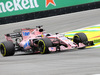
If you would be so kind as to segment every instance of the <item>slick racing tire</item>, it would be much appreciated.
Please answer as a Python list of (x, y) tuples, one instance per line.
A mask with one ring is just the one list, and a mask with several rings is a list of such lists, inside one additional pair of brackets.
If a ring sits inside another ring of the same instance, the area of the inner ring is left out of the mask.
[(9, 41), (4, 41), (6, 42), (2, 42), (0, 45), (0, 49), (2, 56), (10, 56), (14, 55), (15, 51), (14, 45), (13, 42)]
[(46, 38), (43, 38), (39, 40), (38, 44), (40, 53), (42, 54), (46, 54), (50, 52), (49, 51), (48, 47), (52, 47), (52, 43), (50, 39)]
[(86, 45), (88, 44), (86, 43), (84, 43), (88, 41), (86, 34), (82, 33), (76, 33), (73, 38), (73, 40), (76, 44), (83, 43)]

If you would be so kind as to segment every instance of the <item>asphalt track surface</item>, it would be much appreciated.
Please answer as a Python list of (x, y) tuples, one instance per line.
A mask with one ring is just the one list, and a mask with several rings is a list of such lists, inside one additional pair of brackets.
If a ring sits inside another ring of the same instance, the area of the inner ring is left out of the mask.
[[(14, 56), (6, 57), (2, 57), (0, 54), (0, 75), (91, 75), (100, 74), (100, 49), (98, 48), (89, 48), (91, 49), (77, 50), (68, 50), (61, 52), (56, 52), (48, 54), (40, 55), (42, 54), (33, 54), (20, 52), (16, 53)], [(45, 30), (48, 32), (53, 33), (53, 34), (57, 32), (60, 33), (69, 31), (77, 29), (84, 27), (93, 25), (100, 24), (100, 9), (96, 9), (94, 10), (84, 11), (75, 13), (62, 15), (58, 16), (45, 18), (41, 19), (32, 20), (23, 22), (7, 24), (8, 25), (1, 25), (0, 28), (0, 42), (4, 41), (5, 40), (3, 35), (6, 33), (10, 33), (15, 29), (23, 28), (27, 28), (31, 27), (33, 28), (37, 25), (44, 25)]]

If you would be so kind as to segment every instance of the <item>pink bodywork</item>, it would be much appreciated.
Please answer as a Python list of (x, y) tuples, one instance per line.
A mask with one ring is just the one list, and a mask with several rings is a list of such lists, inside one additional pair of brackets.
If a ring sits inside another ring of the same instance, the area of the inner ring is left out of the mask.
[[(23, 47), (25, 50), (30, 49), (32, 48), (30, 46), (29, 43), (30, 40), (34, 39), (45, 38), (46, 37), (46, 33), (44, 32), (39, 32), (39, 28), (34, 28), (36, 29), (20, 29), (22, 30), (21, 35), (22, 33), (22, 39), (19, 43), (20, 47)], [(55, 42), (53, 41), (57, 39), (61, 41), (61, 44), (67, 45), (69, 47), (66, 48), (65, 46), (61, 45), (60, 47), (61, 50), (72, 49), (84, 47), (86, 46), (82, 43), (78, 43), (80, 44), (78, 45), (64, 36), (63, 36), (59, 34), (55, 35), (47, 36), (47, 38), (48, 38), (54, 43), (60, 43), (56, 41)], [(49, 47), (49, 51), (56, 51), (56, 47)], [(6, 40), (12, 41), (13, 42), (12, 38), (5, 35)], [(36, 45), (31, 41), (31, 44), (33, 44), (38, 47), (37, 45)], [(40, 36), (42, 37), (39, 37)]]
[[(20, 47), (24, 47), (25, 50), (30, 49), (32, 48), (29, 46), (29, 40), (33, 39), (37, 39), (42, 37), (37, 37), (43, 35), (43, 32), (39, 32), (39, 29), (37, 28), (35, 29), (21, 29), (22, 33), (21, 31), (22, 37), (22, 39), (19, 43)], [(8, 36), (5, 35), (6, 40), (9, 41), (7, 40), (14, 42), (12, 38)], [(31, 43), (33, 43), (32, 41)]]
[[(19, 44), (21, 47), (24, 47), (24, 49), (28, 49), (32, 48), (28, 45), (29, 41), (30, 40), (35, 39), (39, 39), (41, 37), (37, 37), (43, 35), (43, 32), (39, 32), (39, 30), (37, 29), (28, 29), (30, 30), (26, 29), (22, 29), (22, 35), (23, 39)], [(23, 33), (30, 33), (28, 35), (26, 34), (25, 36)], [(25, 45), (25, 44), (27, 44), (26, 48)], [(31, 42), (32, 44), (34, 43), (32, 42)]]
[[(50, 40), (53, 41), (55, 39), (60, 39), (58, 40), (63, 41), (60, 43), (68, 46), (69, 47), (62, 46), (64, 45), (60, 46), (60, 50), (72, 49), (85, 47), (87, 45), (82, 44), (84, 43), (79, 43), (79, 45), (78, 45), (64, 36), (57, 34), (59, 35), (54, 35), (47, 38), (54, 38), (53, 40)], [(56, 51), (56, 47), (49, 47), (49, 51)], [(52, 42), (55, 43), (59, 43), (57, 42)]]

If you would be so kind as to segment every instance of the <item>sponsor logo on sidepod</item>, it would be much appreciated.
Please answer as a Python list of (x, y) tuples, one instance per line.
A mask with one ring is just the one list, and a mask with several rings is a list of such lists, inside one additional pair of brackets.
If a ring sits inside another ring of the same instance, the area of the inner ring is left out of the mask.
[(31, 46), (30, 45), (29, 41), (27, 41), (24, 46), (24, 48), (29, 47), (27, 46)]

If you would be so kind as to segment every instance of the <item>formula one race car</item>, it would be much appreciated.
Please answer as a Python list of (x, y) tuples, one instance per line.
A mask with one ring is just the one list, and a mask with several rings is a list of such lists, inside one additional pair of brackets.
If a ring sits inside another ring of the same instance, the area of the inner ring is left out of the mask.
[(7, 41), (2, 42), (0, 45), (0, 50), (2, 55), (5, 56), (10, 56), (15, 55), (13, 54), (17, 51), (30, 51), (34, 53), (36, 52), (40, 52), (42, 54), (48, 53), (52, 51), (59, 51), (69, 49), (74, 49), (76, 48), (83, 49), (87, 46), (95, 45), (93, 43), (93, 41), (88, 41), (87, 36), (83, 33), (76, 33), (73, 38), (69, 38), (64, 36), (64, 34), (59, 34), (57, 33), (54, 35), (47, 33), (46, 33), (42, 27), (43, 26), (36, 26), (36, 28), (27, 28), (14, 30), (14, 32), (9, 34), (5, 34), (5, 37)]

